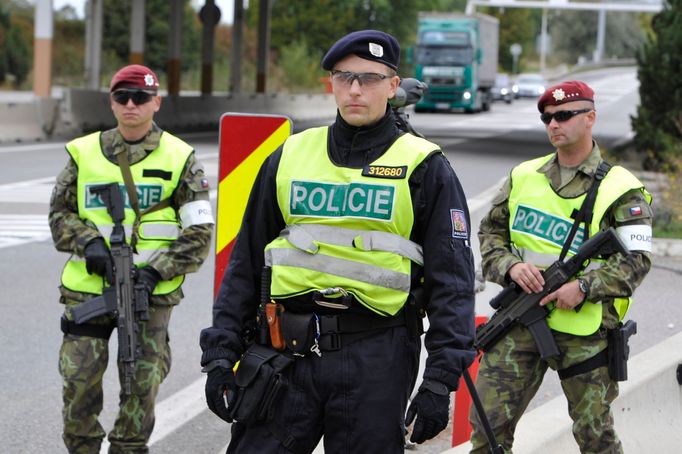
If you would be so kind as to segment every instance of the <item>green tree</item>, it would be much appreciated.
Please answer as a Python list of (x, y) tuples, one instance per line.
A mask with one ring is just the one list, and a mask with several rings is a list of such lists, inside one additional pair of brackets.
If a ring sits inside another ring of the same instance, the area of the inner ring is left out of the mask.
[[(580, 57), (591, 59), (597, 43), (598, 23), (598, 14), (593, 11), (575, 11), (562, 10), (551, 12), (549, 16), (549, 32), (552, 37), (551, 51), (554, 57), (560, 61), (568, 63), (576, 63)], [(641, 26), (639, 16), (633, 13), (617, 12), (606, 12), (606, 19), (604, 58), (634, 58), (645, 39), (645, 33)]]
[[(119, 0), (104, 0), (103, 32), (103, 52), (106, 58), (103, 59), (103, 72), (112, 73), (122, 65), (128, 62), (130, 50), (130, 21), (131, 11), (130, 2), (123, 2)], [(170, 23), (170, 3), (166, 0), (147, 0), (145, 11), (145, 64), (160, 75), (165, 74), (168, 58)], [(198, 71), (200, 58), (201, 26), (197, 17), (196, 11), (191, 7), (190, 0), (184, 0), (181, 58), (183, 70), (193, 70)]]
[(6, 38), (6, 45), (7, 51), (6, 55), (7, 69), (7, 73), (14, 75), (14, 84), (17, 88), (21, 86), (26, 79), (28, 75), (30, 67), (30, 55), (29, 48), (22, 34), (22, 30), (16, 26), (12, 26), (9, 31)]
[(4, 83), (6, 79), (7, 64), (6, 59), (7, 59), (6, 52), (7, 47), (6, 43), (8, 31), (9, 31), (10, 19), (9, 11), (7, 11), (5, 5), (0, 3), (0, 84)]
[(517, 43), (522, 46), (522, 52), (519, 57), (517, 71), (523, 66), (523, 62), (530, 56), (535, 54), (535, 48), (534, 41), (539, 25), (536, 18), (530, 9), (518, 8), (489, 8), (484, 12), (499, 19), (499, 43), (498, 66), (506, 72), (512, 73), (513, 67), (513, 57), (509, 50), (512, 44)]
[(83, 86), (84, 78), (85, 32), (85, 22), (77, 18), (74, 10), (67, 6), (55, 14), (53, 49), (53, 62), (58, 62), (58, 64), (53, 64), (53, 81), (55, 85), (62, 85), (72, 87)]
[[(451, 11), (455, 9), (463, 10), (466, 0), (348, 0), (341, 2), (334, 0), (299, 0), (295, 1), (277, 1), (272, 4), (271, 19), (271, 61), (269, 87), (281, 87), (283, 82), (276, 78), (281, 71), (285, 85), (294, 84), (283, 88), (296, 90), (306, 87), (315, 90), (322, 90), (320, 78), (325, 75), (319, 66), (322, 57), (332, 44), (342, 36), (350, 32), (363, 29), (379, 29), (392, 34), (398, 39), (404, 51), (415, 43), (417, 17), (418, 11)], [(247, 20), (246, 35), (254, 38), (245, 42), (245, 72), (255, 63), (259, 9), (259, 1), (251, 1), (246, 14)], [(413, 73), (403, 56), (401, 67), (404, 76)], [(307, 68), (306, 77), (301, 76), (301, 68)], [(285, 60), (294, 58), (296, 63)]]
[(21, 2), (0, 5), (0, 84), (10, 79), (16, 88), (20, 87), (27, 78), (30, 69), (32, 36), (32, 27), (31, 8)]
[(635, 133), (634, 141), (638, 150), (646, 153), (645, 168), (655, 170), (678, 170), (682, 152), (682, 80), (680, 76), (682, 66), (682, 0), (667, 0), (662, 11), (655, 15), (652, 21), (652, 35), (637, 56), (640, 100), (636, 116), (632, 117), (632, 126)]
[(306, 92), (316, 88), (321, 88), (320, 71), (319, 62), (310, 58), (311, 53), (306, 43), (302, 41), (296, 41), (281, 49), (280, 53), (279, 64), (284, 81), (284, 90), (291, 92)]

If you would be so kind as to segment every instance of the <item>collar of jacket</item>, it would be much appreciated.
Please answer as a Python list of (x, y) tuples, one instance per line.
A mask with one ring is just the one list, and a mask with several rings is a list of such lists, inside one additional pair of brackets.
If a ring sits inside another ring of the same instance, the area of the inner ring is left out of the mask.
[(329, 128), (328, 148), (330, 157), (335, 164), (343, 166), (360, 168), (372, 162), (384, 153), (401, 134), (395, 123), (395, 119), (391, 108), (387, 106), (385, 114), (379, 121), (371, 125), (356, 127), (348, 124), (337, 111), (336, 121)]
[(125, 140), (117, 128), (112, 129), (102, 132), (101, 139), (101, 145), (105, 156), (112, 162), (116, 163), (117, 160), (116, 155), (123, 152), (127, 153), (129, 162), (133, 164), (143, 159), (150, 153), (159, 146), (160, 140), (163, 130), (154, 123), (152, 123), (152, 127), (142, 139), (133, 143)]

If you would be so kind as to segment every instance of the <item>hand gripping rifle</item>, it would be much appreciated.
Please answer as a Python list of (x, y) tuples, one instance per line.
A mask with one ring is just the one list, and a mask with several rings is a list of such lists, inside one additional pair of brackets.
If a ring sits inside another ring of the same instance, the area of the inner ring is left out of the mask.
[(123, 224), (125, 216), (123, 200), (118, 183), (110, 183), (90, 188), (91, 193), (100, 197), (106, 207), (114, 225), (110, 238), (110, 247), (113, 265), (113, 281), (109, 287), (105, 287), (102, 294), (75, 307), (72, 312), (74, 323), (82, 323), (100, 315), (111, 314), (115, 316), (118, 336), (118, 359), (122, 363), (125, 395), (130, 395), (135, 368), (135, 362), (139, 354), (139, 331), (137, 320), (148, 320), (148, 293), (144, 285), (135, 284), (136, 269), (133, 262), (133, 249), (127, 244)]
[[(410, 133), (418, 137), (424, 138), (424, 136), (416, 131), (409, 122), (409, 117), (405, 112), (405, 107), (409, 105), (417, 103), (428, 89), (428, 85), (424, 82), (411, 78), (401, 79), (400, 85), (393, 98), (389, 99), (389, 104), (393, 110), (396, 120), (396, 124), (399, 129), (405, 132)], [(485, 412), (483, 406), (468, 369), (464, 369), (462, 373), (466, 386), (470, 394), (485, 433), (492, 454), (503, 454), (504, 450), (503, 446), (497, 442), (495, 436)]]
[(521, 323), (530, 330), (542, 359), (546, 359), (560, 354), (546, 320), (549, 313), (547, 307), (539, 305), (540, 300), (567, 282), (584, 268), (584, 264), (590, 259), (619, 252), (629, 254), (628, 250), (622, 242), (613, 228), (600, 232), (582, 244), (577, 253), (565, 261), (556, 261), (542, 273), (545, 282), (542, 292), (527, 294), (514, 284), (506, 288), (489, 302), (496, 311), (488, 322), (479, 326), (476, 333), (475, 347), (483, 351), (488, 351), (517, 323)]

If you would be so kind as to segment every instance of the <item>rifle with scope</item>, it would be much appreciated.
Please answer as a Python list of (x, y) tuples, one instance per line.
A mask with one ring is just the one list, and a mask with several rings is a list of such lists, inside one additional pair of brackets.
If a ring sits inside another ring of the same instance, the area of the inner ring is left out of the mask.
[(114, 225), (110, 238), (110, 250), (113, 268), (113, 280), (110, 286), (104, 288), (102, 294), (75, 307), (72, 311), (73, 321), (78, 324), (108, 313), (115, 317), (118, 336), (118, 359), (122, 363), (124, 382), (123, 388), (126, 395), (131, 395), (136, 360), (139, 355), (139, 329), (137, 320), (149, 320), (148, 305), (148, 292), (143, 284), (135, 284), (136, 268), (133, 261), (133, 249), (127, 244), (123, 221), (125, 217), (123, 199), (118, 183), (110, 183), (89, 188), (92, 195), (98, 195), (105, 205)]

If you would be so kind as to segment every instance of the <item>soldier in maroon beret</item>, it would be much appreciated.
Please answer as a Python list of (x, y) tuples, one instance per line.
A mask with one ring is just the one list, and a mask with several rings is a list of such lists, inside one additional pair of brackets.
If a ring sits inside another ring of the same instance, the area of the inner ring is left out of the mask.
[[(487, 280), (528, 293), (549, 292), (539, 303), (548, 309), (546, 321), (561, 355), (542, 359), (535, 340), (527, 327), (517, 325), (483, 355), (476, 386), (497, 439), (511, 453), (516, 424), (537, 391), (548, 368), (558, 372), (573, 422), (573, 435), (582, 452), (622, 453), (623, 449), (614, 428), (611, 404), (618, 394), (618, 381), (622, 380), (623, 357), (617, 365), (611, 353), (635, 289), (643, 280), (651, 267), (651, 238), (652, 226), (651, 197), (639, 180), (623, 167), (609, 165), (603, 159), (591, 132), (597, 118), (593, 89), (583, 82), (573, 80), (550, 87), (540, 96), (537, 106), (554, 151), (548, 155), (521, 163), (513, 169), (479, 228), (482, 267)], [(629, 251), (595, 259), (590, 266), (556, 289), (544, 289), (545, 281), (541, 271), (552, 263), (573, 255), (586, 239), (607, 228), (614, 228)], [(472, 412), (470, 419), (474, 430), (471, 439), (474, 453), (489, 452), (484, 431), (477, 417)]]
[[(109, 313), (86, 320), (74, 321), (73, 310), (114, 284), (110, 239), (113, 222), (101, 199), (89, 189), (105, 183), (117, 184), (126, 203), (124, 225), (127, 241), (133, 249), (135, 295), (140, 305), (136, 306), (135, 319), (139, 341), (133, 375), (120, 394), (119, 413), (109, 434), (110, 452), (148, 452), (147, 443), (154, 425), (154, 406), (159, 387), (170, 369), (171, 359), (168, 332), (169, 321), (173, 307), (179, 303), (183, 295), (181, 287), (185, 274), (197, 270), (208, 254), (213, 225), (207, 180), (191, 146), (157, 126), (153, 119), (161, 104), (158, 78), (153, 71), (143, 65), (128, 65), (113, 75), (109, 88), (110, 105), (117, 122), (117, 127), (74, 139), (65, 145), (70, 158), (57, 180), (50, 203), (49, 221), (56, 249), (70, 254), (61, 279), (61, 301), (65, 306), (61, 324), (64, 336), (60, 354), (59, 370), (63, 380), (63, 440), (69, 453), (97, 453), (106, 433), (97, 418), (102, 409), (102, 377), (108, 364), (108, 341), (117, 324), (115, 313)], [(136, 311), (149, 303), (147, 311)]]

